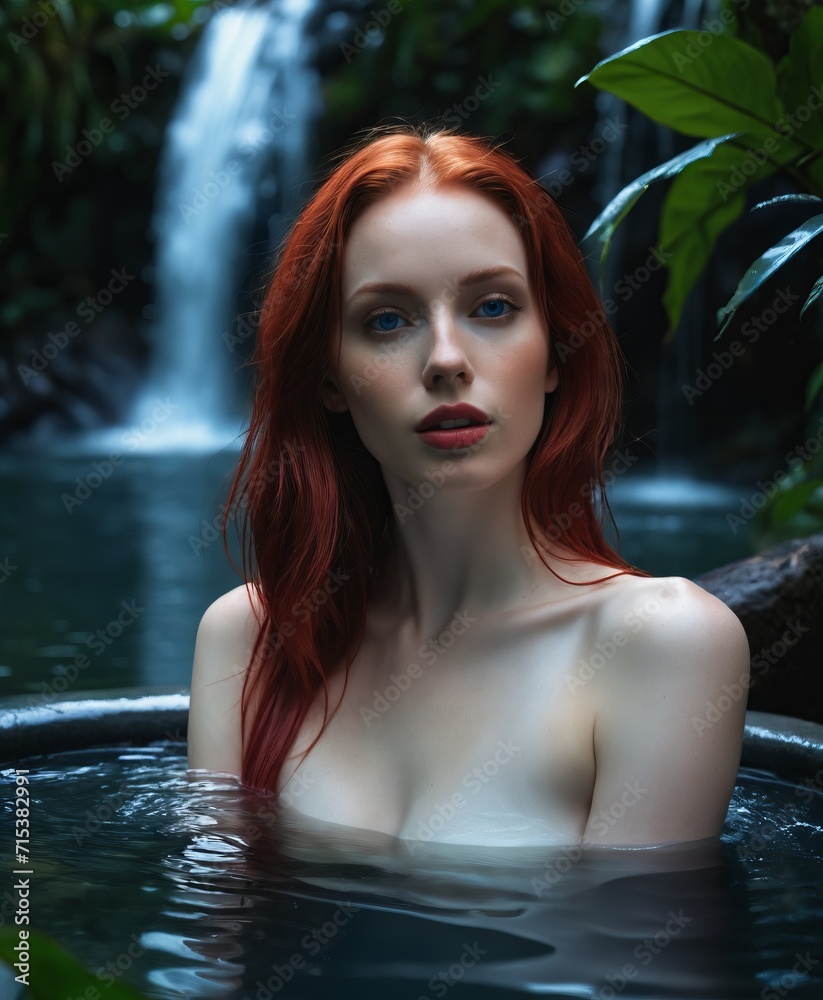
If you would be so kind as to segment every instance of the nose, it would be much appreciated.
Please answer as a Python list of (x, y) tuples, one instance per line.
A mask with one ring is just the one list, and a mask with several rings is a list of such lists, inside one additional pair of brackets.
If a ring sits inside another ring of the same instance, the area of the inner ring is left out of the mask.
[(468, 354), (468, 346), (467, 333), (456, 320), (453, 311), (446, 302), (439, 300), (431, 305), (428, 337), (424, 339), (428, 353), (425, 362), (423, 374), (424, 381), (429, 382), (440, 376), (451, 382), (460, 373), (468, 381), (472, 381), (474, 373)]

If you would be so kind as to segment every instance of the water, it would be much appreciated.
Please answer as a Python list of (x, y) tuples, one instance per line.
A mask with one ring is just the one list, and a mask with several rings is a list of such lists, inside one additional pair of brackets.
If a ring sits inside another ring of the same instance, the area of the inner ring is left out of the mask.
[[(667, 475), (676, 474), (679, 467), (693, 465), (699, 458), (700, 408), (687, 406), (683, 394), (673, 389), (691, 381), (706, 352), (703, 346), (704, 330), (709, 312), (704, 303), (703, 279), (699, 278), (681, 319), (679, 333), (670, 344), (660, 346), (658, 372), (650, 391), (656, 391), (658, 431), (656, 450), (659, 469)], [(630, 127), (609, 144), (598, 163), (598, 174), (593, 193), (601, 209), (629, 183), (654, 166), (665, 162), (682, 150), (682, 143), (671, 129), (654, 122), (611, 93), (603, 91), (594, 98), (599, 117), (592, 134), (600, 135), (609, 121), (617, 120)], [(601, 43), (604, 52), (615, 54), (642, 39), (674, 28), (701, 30), (708, 19), (716, 19), (722, 5), (715, 0), (634, 0), (626, 4), (604, 4), (605, 30)], [(621, 274), (637, 265), (649, 253), (644, 239), (655, 240), (657, 231), (640, 210), (615, 231), (603, 274), (593, 265), (591, 273), (603, 289), (604, 299), (613, 293)], [(642, 309), (634, 314), (632, 307), (625, 307), (620, 320), (629, 332), (637, 322), (649, 322)], [(655, 294), (663, 295), (663, 284)]]
[[(116, 464), (110, 459), (113, 454), (24, 456), (7, 453), (0, 457), (0, 540), (0, 561), (8, 559), (9, 574), (0, 587), (0, 614), (5, 625), (0, 640), (0, 694), (33, 694), (47, 701), (56, 693), (138, 686), (185, 685), (189, 683), (197, 624), (209, 603), (242, 581), (227, 559), (220, 534), (222, 508), (238, 453), (228, 450), (213, 454), (146, 454), (121, 443)], [(236, 563), (239, 559), (239, 544), (229, 548)], [(229, 524), (229, 541), (234, 542), (234, 529)]]
[[(737, 998), (820, 998), (823, 982), (823, 795), (819, 788), (796, 787), (764, 772), (741, 769), (721, 841), (654, 850), (588, 849), (491, 848), (411, 842), (331, 824), (274, 823), (274, 798), (242, 789), (233, 778), (186, 771), (184, 743), (166, 742), (130, 749), (106, 748), (33, 758), (19, 765), (30, 769), (32, 832), (32, 925), (53, 935), (105, 985), (118, 978), (153, 998), (194, 997), (259, 1000), (309, 998), (430, 998), (457, 995), (487, 1000), (533, 995), (585, 998), (640, 997)], [(13, 787), (13, 769), (8, 769), (3, 787)]]
[[(113, 447), (104, 452), (55, 447), (43, 455), (6, 451), (0, 459), (0, 612), (4, 625), (0, 638), (0, 695), (25, 694), (50, 702), (55, 694), (125, 687), (189, 684), (196, 628), (209, 603), (243, 581), (228, 560), (219, 534), (225, 502), (238, 455), (236, 447), (214, 452), (150, 452), (151, 434), (140, 440), (132, 428), (124, 429)], [(620, 531), (620, 552), (631, 562), (657, 575), (692, 576), (752, 553), (747, 531), (731, 532), (725, 519), (741, 492), (722, 487), (695, 491), (696, 483), (637, 475), (634, 468), (616, 480), (609, 495)], [(228, 525), (231, 556), (239, 566), (240, 553), (234, 525)]]
[[(157, 397), (171, 400), (176, 409), (154, 440), (174, 449), (191, 442), (208, 442), (233, 422), (231, 413), (243, 408), (232, 375), (242, 359), (232, 347), (236, 291), (250, 265), (248, 242), (264, 209), (268, 210), (270, 251), (276, 246), (293, 211), (301, 205), (301, 189), (311, 171), (311, 127), (322, 107), (318, 74), (311, 66), (315, 45), (304, 29), (316, 0), (287, 0), (255, 6), (247, 3), (220, 10), (210, 18), (185, 77), (181, 98), (168, 129), (161, 162), (152, 230), (158, 240), (155, 263), (156, 317), (153, 332), (153, 370), (133, 413), (136, 421), (151, 415)], [(238, 335), (246, 341), (253, 331), (251, 326)]]

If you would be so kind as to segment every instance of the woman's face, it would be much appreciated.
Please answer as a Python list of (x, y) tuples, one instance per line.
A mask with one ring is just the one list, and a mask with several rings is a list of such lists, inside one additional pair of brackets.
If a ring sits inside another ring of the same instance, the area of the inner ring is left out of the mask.
[[(363, 444), (384, 469), (414, 487), (431, 480), (424, 474), (451, 460), (455, 468), (441, 485), (488, 485), (506, 474), (526, 457), (541, 428), (546, 394), (557, 388), (558, 376), (549, 352), (548, 335), (529, 284), (526, 252), (518, 231), (505, 211), (490, 198), (463, 185), (426, 189), (409, 184), (370, 206), (353, 224), (343, 255), (339, 368), (334, 341), (331, 360), (332, 379), (324, 387), (323, 402), (336, 413), (348, 409)], [(485, 437), (469, 449), (443, 450), (428, 442), (414, 429), (435, 407), (466, 402), (484, 411), (493, 420)]]

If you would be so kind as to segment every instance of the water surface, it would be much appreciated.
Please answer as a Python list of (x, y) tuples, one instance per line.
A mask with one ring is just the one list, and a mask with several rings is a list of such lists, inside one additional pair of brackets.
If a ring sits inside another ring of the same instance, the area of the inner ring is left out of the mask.
[[(78, 455), (52, 447), (47, 455), (0, 451), (0, 616), (5, 624), (0, 637), (0, 696), (22, 694), (50, 704), (56, 694), (139, 686), (189, 685), (196, 628), (207, 605), (242, 581), (225, 555), (219, 529), (239, 451), (233, 445), (210, 452), (146, 451), (155, 437), (130, 431), (110, 433), (110, 447)], [(725, 519), (740, 491), (638, 474), (633, 470), (615, 481), (609, 497), (620, 531), (618, 551), (630, 562), (654, 574), (691, 577), (751, 553), (748, 529), (732, 534)], [(230, 554), (239, 566), (240, 551), (233, 525), (229, 526)]]
[(660, 849), (489, 848), (405, 841), (331, 824), (313, 824), (312, 830), (278, 817), (274, 797), (243, 790), (233, 778), (186, 771), (185, 744), (166, 742), (143, 747), (97, 749), (33, 758), (21, 765), (30, 769), (32, 804), (32, 909), (35, 926), (54, 935), (106, 985), (119, 978), (153, 998), (210, 997), (243, 1000), (330, 998), (511, 998), (529, 995), (587, 998), (819, 998), (823, 993), (823, 794), (818, 787), (794, 786), (762, 771), (741, 769), (722, 839)]

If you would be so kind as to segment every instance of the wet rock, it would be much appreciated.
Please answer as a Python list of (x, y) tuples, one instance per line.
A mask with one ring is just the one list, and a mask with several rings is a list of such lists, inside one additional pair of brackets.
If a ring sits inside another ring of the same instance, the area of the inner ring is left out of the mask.
[(740, 618), (748, 637), (752, 656), (751, 682), (747, 709), (789, 715), (823, 724), (823, 536), (823, 531), (808, 537), (789, 540), (754, 556), (726, 565), (695, 578), (695, 582), (728, 605)]
[(55, 353), (43, 355), (44, 337), (26, 334), (0, 342), (0, 444), (12, 441), (49, 443), (51, 437), (81, 432), (115, 423), (122, 418), (143, 375), (141, 368), (143, 349), (134, 336), (134, 322), (125, 311), (111, 308), (95, 320), (95, 324)]

